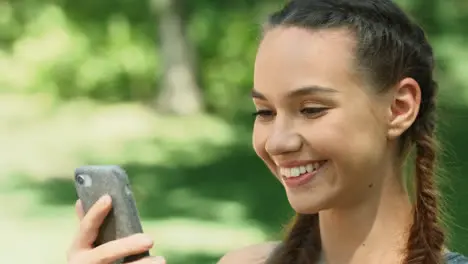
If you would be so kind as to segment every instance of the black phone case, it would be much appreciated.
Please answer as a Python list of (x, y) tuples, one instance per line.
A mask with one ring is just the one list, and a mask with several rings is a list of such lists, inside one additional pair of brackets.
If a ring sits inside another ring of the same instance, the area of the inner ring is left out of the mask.
[[(125, 171), (118, 166), (112, 165), (93, 165), (91, 166), (84, 166), (80, 167), (75, 170), (75, 186), (78, 197), (81, 200), (85, 214), (99, 198), (106, 194), (110, 195), (112, 199), (112, 208), (101, 227), (97, 238), (95, 242), (95, 247), (107, 242), (138, 233), (143, 233), (139, 215), (127, 175)], [(127, 257), (119, 260), (113, 263), (125, 263), (134, 261), (150, 255), (148, 251), (144, 253)]]

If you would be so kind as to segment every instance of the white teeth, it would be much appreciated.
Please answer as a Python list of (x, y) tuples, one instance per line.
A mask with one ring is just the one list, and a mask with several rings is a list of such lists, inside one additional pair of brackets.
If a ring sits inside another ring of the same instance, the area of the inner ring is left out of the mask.
[(298, 167), (300, 168), (300, 173), (302, 174), (306, 172), (306, 170), (307, 172), (306, 167), (302, 166)]
[(280, 173), (285, 176), (288, 177), (296, 177), (301, 175), (307, 172), (313, 172), (317, 170), (320, 166), (321, 164), (318, 162), (313, 162), (315, 163), (308, 164), (304, 166), (300, 166), (291, 168), (287, 168), (281, 167), (280, 169)]
[(300, 175), (301, 174), (300, 171), (300, 167), (293, 167), (295, 168), (291, 168), (291, 176), (295, 177)]

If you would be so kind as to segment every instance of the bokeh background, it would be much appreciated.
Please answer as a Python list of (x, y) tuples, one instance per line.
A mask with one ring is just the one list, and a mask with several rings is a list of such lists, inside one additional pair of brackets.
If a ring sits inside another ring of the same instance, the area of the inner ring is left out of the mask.
[[(65, 262), (65, 252), (78, 225), (73, 208), (76, 197), (72, 181), (74, 167), (86, 164), (119, 164), (129, 173), (146, 232), (154, 237), (156, 244), (152, 253), (165, 255), (170, 264), (191, 264), (214, 263), (226, 251), (249, 244), (278, 238), (281, 227), (292, 214), (281, 186), (271, 177), (251, 148), (252, 105), (249, 97), (252, 81), (252, 70), (260, 26), (268, 13), (280, 7), (284, 0), (234, 1), (196, 0), (2, 0), (0, 4), (0, 144), (3, 150), (0, 154), (0, 254), (4, 263), (60, 264)], [(438, 62), (437, 74), (440, 84), (440, 137), (445, 148), (443, 159), (445, 179), (444, 197), (450, 213), (449, 224), (452, 231), (451, 248), (468, 255), (468, 141), (465, 133), (468, 127), (468, 51), (466, 42), (468, 34), (468, 0), (401, 0), (401, 5), (423, 25), (435, 48)]]

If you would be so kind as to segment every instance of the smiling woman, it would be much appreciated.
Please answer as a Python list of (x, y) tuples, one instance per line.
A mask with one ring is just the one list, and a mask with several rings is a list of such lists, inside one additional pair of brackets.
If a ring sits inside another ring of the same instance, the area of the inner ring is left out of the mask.
[[(253, 101), (256, 107), (253, 140), (254, 149), (278, 181), (282, 183), (290, 204), (297, 214), (284, 241), (254, 245), (228, 253), (220, 260), (219, 264), (303, 264), (318, 263), (341, 264), (441, 264), (468, 264), (468, 258), (447, 249), (445, 245), (445, 233), (440, 222), (437, 187), (435, 181), (436, 142), (435, 137), (435, 106), (437, 86), (433, 78), (434, 60), (432, 49), (420, 27), (414, 23), (391, 0), (292, 0), (282, 9), (271, 16), (258, 50), (255, 63)], [(133, 236), (92, 248), (91, 243), (110, 206), (110, 200), (101, 200), (82, 221), (82, 228), (70, 251), (68, 264), (108, 263), (130, 253), (145, 251), (152, 246), (152, 241), (143, 236)], [(415, 150), (414, 201), (409, 196), (404, 185), (403, 166), (410, 150)], [(165, 263), (147, 258), (134, 263)], [(78, 205), (78, 214), (83, 216)]]
[[(391, 0), (292, 0), (281, 10), (271, 16), (258, 50), (255, 64), (253, 100), (257, 110), (253, 134), (253, 144), (256, 152), (276, 177), (284, 186), (289, 202), (297, 214), (285, 239), (276, 245), (269, 244), (252, 246), (226, 255), (220, 263), (266, 263), (289, 264), (312, 263), (402, 263), (409, 264), (468, 263), (468, 259), (459, 254), (451, 252), (445, 247), (444, 231), (441, 227), (435, 181), (436, 142), (434, 137), (436, 84), (432, 75), (434, 66), (432, 49), (420, 27), (414, 23)], [(416, 149), (415, 171), (415, 202), (410, 199), (403, 182), (403, 167), (409, 150)]]
[[(258, 53), (256, 65), (255, 80), (255, 88), (265, 98), (253, 98), (258, 110), (254, 130), (254, 147), (258, 154), (283, 183), (292, 178), (276, 173), (282, 170), (310, 164), (320, 164), (317, 177), (306, 177), (312, 181), (300, 188), (291, 188), (286, 184), (286, 192), (293, 208), (300, 213), (316, 212), (345, 203), (351, 204), (366, 199), (368, 195), (375, 195), (376, 188), (368, 189), (369, 184), (384, 180), (375, 171), (382, 171), (384, 159), (387, 148), (385, 117), (389, 114), (387, 108), (391, 101), (390, 96), (370, 93), (364, 87), (365, 83), (353, 77), (354, 62), (350, 56), (354, 43), (346, 30), (332, 29), (314, 32), (299, 28), (278, 27), (269, 31), (265, 36)], [(408, 111), (407, 118), (414, 118), (417, 113), (417, 99), (405, 94), (410, 93), (417, 95), (417, 83), (408, 79), (404, 82), (411, 84), (403, 89)], [(303, 89), (302, 86), (313, 87), (334, 87), (329, 89)]]

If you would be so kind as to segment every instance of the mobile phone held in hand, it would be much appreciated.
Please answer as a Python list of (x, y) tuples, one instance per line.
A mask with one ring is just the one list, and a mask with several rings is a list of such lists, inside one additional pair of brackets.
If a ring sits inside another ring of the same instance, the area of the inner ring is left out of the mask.
[[(75, 169), (74, 178), (75, 187), (78, 197), (81, 201), (85, 214), (96, 203), (98, 199), (107, 194), (111, 196), (112, 200), (112, 208), (101, 226), (96, 240), (93, 246), (98, 246), (107, 242), (129, 236), (138, 233), (143, 233), (138, 210), (136, 204), (131, 188), (127, 173), (120, 167), (116, 165), (90, 165), (80, 167)], [(126, 257), (115, 263), (125, 263), (133, 261), (149, 256), (149, 252), (145, 252), (140, 254)]]

